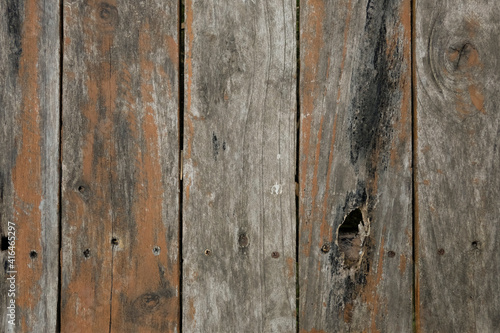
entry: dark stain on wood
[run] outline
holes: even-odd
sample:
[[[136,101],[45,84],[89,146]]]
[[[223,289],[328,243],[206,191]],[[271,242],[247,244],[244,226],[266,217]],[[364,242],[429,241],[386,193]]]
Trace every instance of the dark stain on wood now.
[[[6,12],[8,28],[8,33],[11,40],[10,51],[9,59],[11,63],[10,67],[13,72],[17,74],[19,70],[19,62],[21,57],[22,49],[22,22],[21,17],[24,5],[24,1],[12,0],[7,0],[6,5]]]

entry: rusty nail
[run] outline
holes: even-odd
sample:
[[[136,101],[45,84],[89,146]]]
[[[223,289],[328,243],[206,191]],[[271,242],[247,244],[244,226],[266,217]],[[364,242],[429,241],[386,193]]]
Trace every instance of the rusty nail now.
[[[328,253],[330,250],[330,244],[326,243],[321,247],[321,251],[324,253]]]

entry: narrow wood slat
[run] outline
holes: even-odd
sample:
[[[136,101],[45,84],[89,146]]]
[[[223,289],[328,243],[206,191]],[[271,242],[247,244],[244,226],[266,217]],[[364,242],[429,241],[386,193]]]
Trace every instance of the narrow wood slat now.
[[[459,0],[439,2],[424,0],[416,2],[416,69],[418,146],[417,151],[418,160],[417,179],[418,192],[416,209],[418,213],[417,232],[418,238],[416,294],[416,324],[418,332],[495,332],[500,326],[500,275],[498,243],[500,238],[500,205],[497,200],[500,195],[500,117],[498,111],[500,107],[500,96],[498,55],[500,3],[496,1],[471,1]]]
[[[62,304],[61,327],[63,332],[91,331],[96,332],[178,332],[180,315],[179,304],[179,250],[178,245],[179,205],[178,148],[178,1],[170,0],[125,1],[99,1],[65,0],[64,5],[63,141],[62,214]]]
[[[0,231],[2,238],[2,250],[0,257],[2,264],[0,291],[0,332],[54,332],[56,328],[57,308],[59,236],[58,225],[59,159],[59,0],[48,0],[41,3],[34,0],[19,1],[9,0],[0,2],[0,75],[2,88],[0,88]],[[13,241],[14,234],[8,234],[9,221],[15,223],[15,248],[7,249],[9,238]],[[15,325],[10,325],[9,308],[10,300],[15,300]],[[10,251],[15,252],[15,262],[8,262]],[[6,279],[15,276],[15,288],[10,287],[12,281]],[[18,273],[9,274],[10,270]]]
[[[412,328],[412,257],[411,166],[411,9],[409,0],[362,1],[344,0],[302,0],[300,11],[300,55],[301,59],[300,98],[301,104],[299,178],[300,190],[299,209],[300,227],[299,234],[300,332],[410,332]]]
[[[183,328],[185,332],[295,332],[295,174],[296,86],[295,0],[277,1],[255,0],[242,1],[186,0],[185,127],[184,131],[183,260]]]

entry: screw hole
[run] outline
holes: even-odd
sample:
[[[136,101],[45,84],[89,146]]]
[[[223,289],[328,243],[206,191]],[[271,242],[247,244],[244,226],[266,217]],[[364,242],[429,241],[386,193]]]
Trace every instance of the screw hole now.
[[[79,185],[78,190],[80,193],[84,193],[85,191],[85,187],[84,186],[80,186]]]
[[[395,257],[396,253],[393,251],[388,251],[388,257],[392,258]]]
[[[160,254],[160,248],[159,246],[155,246],[153,249],[153,253],[156,257],[157,256]]]
[[[115,237],[113,237],[111,241],[112,245],[116,246],[117,244],[118,246],[119,242],[117,238]]]
[[[206,249],[204,253],[205,253],[206,256],[210,256],[212,253],[210,249]]]
[[[271,256],[273,256],[271,257],[276,259],[279,258],[280,255],[279,252],[275,252],[277,251],[273,252],[272,252]]]
[[[91,250],[87,249],[83,252],[83,254],[85,258],[89,258],[90,256],[90,251]]]
[[[475,249],[479,249],[480,245],[481,244],[477,241],[473,241],[471,244],[472,248]]]
[[[444,255],[445,254],[445,250],[442,248],[441,247],[438,251],[439,256],[440,255]]]
[[[32,259],[36,259],[38,255],[38,254],[35,250],[31,250],[33,251],[30,251],[30,258]]]
[[[330,244],[325,243],[321,248],[321,251],[324,253],[328,253],[330,250]]]
[[[249,245],[249,241],[247,236],[245,235],[247,234],[241,234],[239,237],[238,241],[239,245],[239,246],[243,248],[248,246]]]

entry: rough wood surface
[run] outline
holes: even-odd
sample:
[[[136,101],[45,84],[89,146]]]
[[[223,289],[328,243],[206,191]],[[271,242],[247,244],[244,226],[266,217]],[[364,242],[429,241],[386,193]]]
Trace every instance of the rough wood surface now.
[[[178,127],[178,1],[170,0],[125,1],[101,1],[66,0],[64,4],[64,37],[62,183],[62,228],[63,236],[62,259],[61,331],[66,332],[90,331],[95,332],[178,332],[180,316],[178,226],[179,152]]]
[[[500,205],[497,200],[500,195],[500,117],[498,111],[500,107],[500,69],[498,61],[500,33],[500,3],[496,1],[470,1],[460,0],[439,2],[424,0],[416,2],[417,123],[418,133],[417,203],[418,217],[417,225],[418,245],[416,326],[419,332],[496,332],[500,326],[500,273],[498,244],[500,237]]]
[[[0,332],[54,332],[56,328],[57,309],[59,236],[58,223],[59,162],[59,0],[48,0],[41,3],[34,0],[19,1],[15,0],[0,1],[0,77],[1,81],[0,96],[0,230],[2,238],[2,251],[0,255],[3,269],[0,275]],[[10,287],[8,270],[17,271],[15,283],[16,316],[14,327],[8,323],[7,306],[12,298],[8,296]],[[15,268],[11,269],[8,260],[8,238],[14,236],[8,233],[8,222],[15,222]]]
[[[183,258],[183,326],[184,332],[295,332],[295,174],[296,84],[295,1],[211,1],[188,0],[186,6],[185,126],[184,133]]]
[[[300,185],[299,214],[300,219],[299,272],[300,295],[299,322],[301,332],[410,332],[412,328],[412,239],[411,194],[411,14],[409,0],[361,1],[303,0],[301,4],[300,39],[301,72],[300,83],[300,98],[301,104],[299,178]]]

